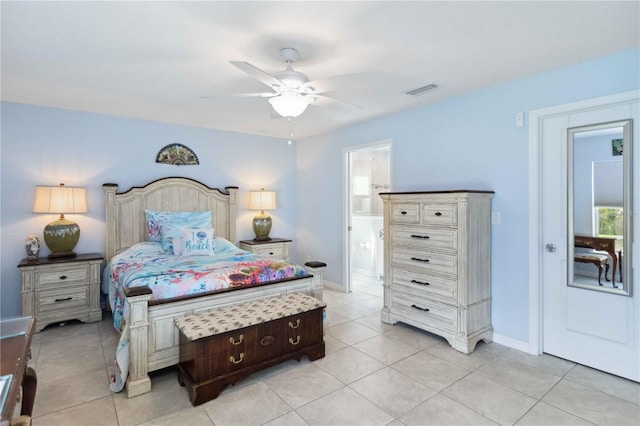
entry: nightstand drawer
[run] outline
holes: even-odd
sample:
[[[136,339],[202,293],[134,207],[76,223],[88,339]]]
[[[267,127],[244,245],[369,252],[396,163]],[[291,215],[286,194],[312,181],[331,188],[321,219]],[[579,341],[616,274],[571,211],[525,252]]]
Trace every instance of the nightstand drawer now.
[[[35,288],[51,287],[53,285],[58,286],[67,283],[87,282],[90,281],[90,270],[88,266],[84,265],[80,265],[72,267],[65,265],[60,267],[53,267],[37,271],[35,274]]]
[[[56,290],[36,291],[36,313],[39,314],[77,308],[89,308],[89,287],[87,286],[63,288]]]
[[[281,259],[289,262],[291,240],[277,238],[273,238],[267,241],[243,240],[239,242],[240,248],[259,255],[276,259]]]
[[[253,252],[260,255],[282,259],[286,258],[284,247],[280,245],[272,247],[258,247],[253,249]]]

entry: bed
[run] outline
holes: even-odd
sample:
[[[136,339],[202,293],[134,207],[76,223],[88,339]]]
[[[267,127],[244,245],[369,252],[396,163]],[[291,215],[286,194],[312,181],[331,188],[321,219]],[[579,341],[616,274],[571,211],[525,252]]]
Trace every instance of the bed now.
[[[259,285],[201,294],[176,297],[166,300],[154,300],[152,289],[144,285],[122,290],[127,304],[128,350],[126,389],[129,398],[151,391],[151,382],[148,373],[179,363],[179,333],[174,324],[174,319],[185,315],[262,298],[295,292],[303,292],[322,299],[322,274],[314,276],[309,274],[301,277],[282,279]],[[133,247],[148,240],[149,234],[145,211],[185,212],[212,211],[212,226],[216,235],[236,244],[236,231],[237,187],[227,187],[223,190],[209,187],[200,182],[187,178],[171,177],[157,180],[142,187],[135,187],[119,194],[117,184],[104,183],[106,225],[105,252],[107,263]],[[307,269],[313,274],[313,268]]]

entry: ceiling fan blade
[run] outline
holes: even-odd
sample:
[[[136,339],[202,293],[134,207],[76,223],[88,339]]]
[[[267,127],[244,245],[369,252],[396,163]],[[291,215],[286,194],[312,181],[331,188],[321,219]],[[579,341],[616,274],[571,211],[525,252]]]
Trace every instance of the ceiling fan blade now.
[[[204,96],[200,96],[201,99],[214,99],[218,98],[239,97],[256,97],[267,98],[271,97],[276,96],[279,94],[277,93],[266,92],[264,93],[247,93],[243,94],[223,95],[216,95]]]
[[[353,74],[344,74],[308,82],[300,86],[299,91],[306,93],[319,94],[334,91],[342,88],[355,86],[358,85],[363,84],[369,81],[369,76],[365,73],[355,73]]]
[[[312,95],[322,101],[323,105],[315,105],[321,107],[326,107],[326,106],[334,108],[341,109],[340,107],[348,106],[352,108],[363,109],[361,106],[330,96],[319,94]],[[309,104],[314,106],[314,103]]]
[[[230,63],[261,82],[274,89],[284,87],[284,84],[279,80],[275,78],[271,75],[252,65],[246,62],[242,61],[230,61]]]

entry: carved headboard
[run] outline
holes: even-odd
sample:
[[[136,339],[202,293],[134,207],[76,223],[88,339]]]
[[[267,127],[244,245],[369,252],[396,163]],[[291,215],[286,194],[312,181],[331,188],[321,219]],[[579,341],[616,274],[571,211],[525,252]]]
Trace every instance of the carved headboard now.
[[[116,254],[138,242],[147,241],[148,237],[147,225],[145,221],[145,209],[167,211],[201,211],[208,210],[212,211],[215,234],[225,238],[236,244],[237,187],[226,187],[225,191],[215,188],[210,188],[202,183],[192,179],[177,177],[170,177],[154,181],[142,187],[134,187],[122,193],[117,193],[118,185],[111,183],[102,184],[105,195],[106,225],[106,244],[105,255],[108,262]]]

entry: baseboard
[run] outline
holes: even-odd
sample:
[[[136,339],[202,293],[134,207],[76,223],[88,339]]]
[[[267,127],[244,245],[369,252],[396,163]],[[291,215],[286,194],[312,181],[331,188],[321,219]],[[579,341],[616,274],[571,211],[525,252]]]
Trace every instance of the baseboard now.
[[[524,342],[513,338],[498,334],[494,332],[493,337],[494,342],[510,348],[518,350],[526,353],[530,353],[530,346],[528,342]],[[533,355],[538,355],[537,353]]]
[[[344,288],[340,285],[336,283],[329,281],[325,279],[323,283],[323,287],[342,292],[344,292]]]

